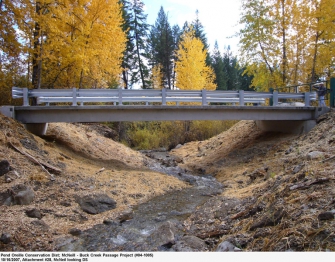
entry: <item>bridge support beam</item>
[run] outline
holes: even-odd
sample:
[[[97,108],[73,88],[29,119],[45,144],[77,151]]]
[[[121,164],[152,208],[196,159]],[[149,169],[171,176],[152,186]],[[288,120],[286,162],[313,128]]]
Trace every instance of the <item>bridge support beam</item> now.
[[[304,134],[309,132],[316,124],[316,120],[306,120],[302,121],[290,120],[291,121],[283,120],[257,120],[256,123],[257,127],[263,131],[270,132],[279,132],[283,133],[300,134]]]

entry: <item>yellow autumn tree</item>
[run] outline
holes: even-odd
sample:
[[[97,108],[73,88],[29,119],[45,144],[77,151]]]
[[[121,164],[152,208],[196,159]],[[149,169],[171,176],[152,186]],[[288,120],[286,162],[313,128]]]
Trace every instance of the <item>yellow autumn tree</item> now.
[[[335,47],[335,14],[334,12],[335,0],[242,0],[242,10],[240,22],[243,27],[240,31],[240,55],[241,59],[246,65],[246,73],[253,76],[253,86],[259,90],[267,90],[271,88],[287,86],[303,83],[313,82],[320,78],[328,79],[335,75],[334,65]]]
[[[162,68],[161,64],[156,64],[158,65],[154,65],[152,69],[152,73],[151,77],[152,87],[154,89],[162,89],[163,76],[162,72]]]
[[[122,29],[122,21],[121,6],[118,0],[60,0],[58,1],[52,1],[45,5],[45,9],[37,15],[36,20],[39,21],[41,28],[41,37],[43,44],[41,48],[40,60],[42,61],[42,77],[43,85],[49,87],[76,87],[80,88],[103,87],[107,87],[117,82],[121,73],[121,63],[126,41],[126,36]]]
[[[194,31],[191,29],[185,31],[181,38],[176,55],[178,59],[176,63],[176,86],[181,89],[196,90],[200,90],[204,89],[211,90],[215,90],[216,86],[215,82],[214,84],[215,76],[214,72],[212,68],[206,65],[206,61],[207,51],[204,46],[200,39],[196,37]]]

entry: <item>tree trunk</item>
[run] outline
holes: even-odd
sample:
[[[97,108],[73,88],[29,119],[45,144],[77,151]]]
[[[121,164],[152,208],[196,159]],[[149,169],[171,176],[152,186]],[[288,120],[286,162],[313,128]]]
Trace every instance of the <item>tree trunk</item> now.
[[[40,88],[41,70],[41,65],[40,61],[41,57],[40,58],[41,52],[41,44],[40,40],[41,30],[39,22],[35,22],[35,26],[33,36],[34,40],[33,45],[33,49],[34,49],[32,62],[33,66],[32,75],[32,82],[33,88],[38,89]],[[37,15],[40,15],[41,9],[41,4],[38,0],[36,3],[36,11]]]
[[[139,67],[140,73],[142,84],[142,88],[145,89],[146,89],[145,81],[144,77],[143,68],[140,55],[139,44],[139,39],[137,30],[137,23],[136,12],[135,14],[135,33],[136,49],[136,55],[137,53]]]

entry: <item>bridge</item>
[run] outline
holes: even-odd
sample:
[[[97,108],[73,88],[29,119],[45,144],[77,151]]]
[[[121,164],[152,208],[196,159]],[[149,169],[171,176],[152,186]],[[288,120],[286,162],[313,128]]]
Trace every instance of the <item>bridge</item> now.
[[[329,108],[310,106],[311,102],[316,100],[316,92],[295,93],[277,92],[230,91],[186,90],[135,90],[113,89],[30,89],[13,87],[12,92],[13,98],[19,98],[23,100],[23,106],[4,106],[0,108],[0,112],[21,122],[32,132],[39,135],[45,134],[48,122],[108,122],[131,121],[164,121],[187,120],[256,120],[257,124],[262,130],[297,133],[308,132],[316,123],[316,119],[322,114],[328,112]],[[31,106],[29,100],[35,99],[37,105]],[[282,103],[283,99],[291,103]]]

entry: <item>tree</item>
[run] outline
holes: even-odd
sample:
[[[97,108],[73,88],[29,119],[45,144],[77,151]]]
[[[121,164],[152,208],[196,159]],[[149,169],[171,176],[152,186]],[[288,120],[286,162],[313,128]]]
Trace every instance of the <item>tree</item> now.
[[[199,10],[196,10],[196,17],[194,21],[191,24],[192,27],[195,32],[195,37],[199,38],[202,42],[205,50],[209,50],[209,46],[208,41],[206,35],[205,31],[204,33],[204,28],[199,18]],[[208,53],[206,58],[206,62],[207,66],[210,66],[211,64],[211,58],[209,53]]]
[[[246,73],[254,76],[253,81],[253,85],[258,88],[265,90],[271,87],[277,87],[316,81],[319,77],[326,78],[330,78],[334,73],[335,39],[335,19],[334,14],[335,0],[257,0],[245,1],[241,2],[243,11],[240,22],[245,27],[240,31],[241,41],[241,55],[246,65]]]
[[[170,25],[168,21],[168,17],[165,13],[163,7],[161,7],[156,20],[155,25],[151,27],[149,40],[150,52],[150,63],[152,67],[158,64],[162,66],[163,81],[162,85],[170,89],[172,88],[173,53],[174,51],[174,41],[173,32]]]
[[[217,85],[217,89],[220,90],[227,90],[227,84],[226,80],[228,76],[227,76],[225,70],[224,72],[224,67],[223,60],[222,56],[219,50],[218,44],[216,41],[215,44],[213,54],[211,58],[212,62],[212,64],[215,74],[215,84]]]
[[[247,66],[246,72],[251,75],[254,75],[253,81],[253,85],[262,89],[267,89],[280,85],[280,73],[278,69],[277,57],[278,51],[279,41],[274,35],[274,30],[275,22],[271,18],[271,8],[267,5],[266,0],[242,0],[242,16],[239,22],[245,26],[240,31],[241,56],[244,60],[244,62]]]
[[[151,81],[153,90],[154,89],[160,89],[165,88],[162,85],[163,82],[162,69],[160,64],[158,64],[153,66],[152,70]]]
[[[37,43],[33,49],[34,54],[41,65],[42,73],[42,85],[48,87],[77,87],[81,88],[94,87],[107,87],[113,85],[117,82],[121,73],[121,62],[126,40],[122,27],[121,7],[117,0],[84,0],[80,1],[66,0],[60,0],[56,2],[50,1],[40,1],[44,4],[33,17],[35,25],[34,41]]]
[[[25,43],[18,33],[19,32],[25,33],[23,28],[26,14],[31,5],[30,1],[17,0],[5,1],[1,0],[0,3],[0,90],[1,94],[0,99],[0,105],[14,104],[18,102],[17,100],[12,100],[11,91],[11,87],[14,86],[22,85],[26,87],[30,87],[30,83],[28,81],[28,75],[29,69],[26,65],[27,60]]]
[[[178,60],[176,63],[176,86],[181,89],[188,89],[199,90],[204,89],[211,90],[215,90],[216,86],[214,82],[215,78],[213,69],[206,65],[207,50],[204,50],[204,46],[200,39],[195,37],[195,34],[193,30],[186,30],[182,36],[178,47],[177,54]]]
[[[145,62],[144,62],[147,58],[147,52],[146,54],[147,46],[147,35],[149,26],[146,22],[147,15],[145,15],[143,9],[144,5],[141,0],[133,0],[129,1],[125,0],[122,0],[123,6],[123,14],[124,24],[123,28],[127,35],[127,47],[125,52],[122,66],[123,68],[123,79],[124,85],[126,89],[136,84],[141,83],[141,88],[147,88],[148,84],[148,76],[149,72]]]

